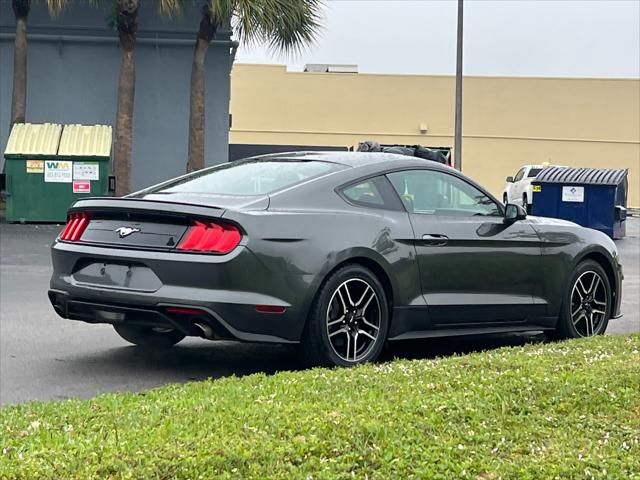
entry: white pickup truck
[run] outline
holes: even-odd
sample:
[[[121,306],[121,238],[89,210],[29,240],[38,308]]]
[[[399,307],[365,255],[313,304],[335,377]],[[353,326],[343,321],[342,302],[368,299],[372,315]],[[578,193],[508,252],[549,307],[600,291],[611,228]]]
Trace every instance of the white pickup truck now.
[[[503,191],[503,201],[506,205],[508,203],[520,205],[530,213],[533,197],[532,186],[532,182],[535,178],[547,165],[525,165],[516,173],[515,177],[509,176],[506,179],[506,184]]]

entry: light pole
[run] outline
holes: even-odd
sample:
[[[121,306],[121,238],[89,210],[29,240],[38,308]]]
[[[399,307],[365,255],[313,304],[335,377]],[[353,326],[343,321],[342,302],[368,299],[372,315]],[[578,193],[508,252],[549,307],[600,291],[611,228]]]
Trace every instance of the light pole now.
[[[456,65],[456,81],[455,104],[455,121],[454,144],[454,165],[457,170],[462,171],[462,93],[463,45],[463,0],[458,0],[457,21],[457,42]]]

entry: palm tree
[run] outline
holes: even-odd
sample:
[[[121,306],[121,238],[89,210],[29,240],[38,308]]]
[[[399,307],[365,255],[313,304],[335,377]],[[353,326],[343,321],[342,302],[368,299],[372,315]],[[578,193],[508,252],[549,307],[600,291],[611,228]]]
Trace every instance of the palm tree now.
[[[135,92],[135,75],[134,52],[137,31],[139,0],[115,0],[113,22],[118,32],[122,55],[118,86],[116,123],[115,128],[115,143],[113,159],[114,170],[117,177],[116,194],[123,195],[130,191],[131,154],[134,98]],[[11,125],[25,121],[27,82],[27,46],[26,31],[27,19],[33,0],[12,0],[12,5],[16,20],[16,30],[14,54],[14,73],[11,118]],[[168,16],[181,11],[182,0],[156,0],[159,12]],[[51,16],[57,16],[71,0],[41,0],[46,2]],[[88,4],[98,4],[106,2],[106,0],[86,0]]]
[[[115,0],[114,24],[117,29],[122,55],[118,84],[114,150],[113,159],[114,172],[117,178],[116,189],[116,195],[121,196],[130,192],[131,157],[133,129],[133,121],[136,74],[135,70],[134,53],[138,23],[138,15],[140,0]],[[170,15],[181,10],[181,0],[157,0],[157,6],[161,14]]]
[[[231,26],[239,41],[249,44],[264,43],[274,52],[290,53],[299,51],[305,46],[313,42],[320,29],[320,21],[322,4],[321,0],[205,0],[195,46],[191,76],[189,134],[187,168],[188,172],[204,168],[205,112],[205,60],[209,45],[220,26]]]
[[[26,114],[27,82],[27,21],[31,6],[31,0],[12,0],[12,7],[16,21],[16,30],[14,44],[14,60],[12,101],[10,126],[16,123],[24,123]],[[52,16],[56,16],[64,6],[67,0],[46,0],[49,11]]]
[[[26,35],[27,27],[27,19],[30,9],[30,0],[12,0],[12,6],[16,20],[16,30],[14,48],[13,92],[12,93],[11,118],[11,127],[15,123],[24,123],[26,111],[27,67],[27,39]]]

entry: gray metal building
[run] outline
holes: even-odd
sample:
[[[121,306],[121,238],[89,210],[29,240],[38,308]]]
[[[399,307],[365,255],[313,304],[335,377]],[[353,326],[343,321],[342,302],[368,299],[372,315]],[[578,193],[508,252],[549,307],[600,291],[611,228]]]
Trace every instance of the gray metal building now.
[[[32,123],[70,123],[115,125],[117,83],[121,56],[116,31],[108,26],[110,11],[108,3],[101,8],[91,7],[85,3],[75,2],[57,18],[52,19],[41,2],[34,2],[28,20],[28,83],[26,121]],[[200,2],[194,1],[183,16],[170,19],[159,16],[155,9],[156,1],[141,0],[138,37],[135,54],[136,68],[136,82],[131,184],[133,189],[141,188],[185,172],[188,135],[189,94],[191,65],[199,19]],[[229,32],[224,32],[212,43],[207,57],[206,150],[206,166],[228,161],[230,73],[234,55],[229,40]],[[13,53],[15,22],[10,0],[0,0],[0,152],[4,151],[9,132],[12,87]]]

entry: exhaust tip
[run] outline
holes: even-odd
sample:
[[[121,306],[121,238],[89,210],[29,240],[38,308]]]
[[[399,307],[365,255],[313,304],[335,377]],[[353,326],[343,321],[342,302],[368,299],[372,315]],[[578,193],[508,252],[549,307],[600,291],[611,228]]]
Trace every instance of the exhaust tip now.
[[[202,323],[198,322],[194,322],[193,324],[199,331],[202,337],[208,339],[212,340],[215,339],[215,334],[213,330],[209,325]]]

